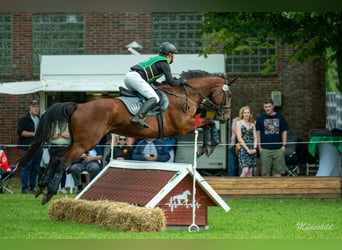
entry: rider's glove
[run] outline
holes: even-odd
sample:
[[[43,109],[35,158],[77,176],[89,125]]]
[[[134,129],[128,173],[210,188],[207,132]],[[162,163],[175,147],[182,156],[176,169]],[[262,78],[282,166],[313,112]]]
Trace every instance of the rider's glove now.
[[[183,85],[187,85],[188,84],[187,79],[182,78],[181,80],[180,78],[180,84]]]

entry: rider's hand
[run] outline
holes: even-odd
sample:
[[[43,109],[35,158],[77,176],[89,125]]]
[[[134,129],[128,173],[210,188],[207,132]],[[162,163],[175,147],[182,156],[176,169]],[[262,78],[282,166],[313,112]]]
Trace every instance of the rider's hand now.
[[[180,78],[180,84],[183,85],[187,85],[188,84],[187,79],[182,78],[181,80]]]

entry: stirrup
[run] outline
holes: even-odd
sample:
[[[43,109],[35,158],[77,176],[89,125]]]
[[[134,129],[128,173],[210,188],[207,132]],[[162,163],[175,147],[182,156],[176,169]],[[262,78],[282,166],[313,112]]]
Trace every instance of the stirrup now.
[[[135,116],[131,118],[131,122],[133,122],[133,123],[141,125],[143,128],[149,128],[150,126],[146,123],[144,121],[145,119],[141,117],[137,116]]]

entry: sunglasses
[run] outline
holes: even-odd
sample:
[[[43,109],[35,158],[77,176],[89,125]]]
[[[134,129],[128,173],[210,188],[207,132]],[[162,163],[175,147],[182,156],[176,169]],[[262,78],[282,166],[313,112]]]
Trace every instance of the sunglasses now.
[[[126,138],[119,138],[120,141],[126,141],[128,139]]]

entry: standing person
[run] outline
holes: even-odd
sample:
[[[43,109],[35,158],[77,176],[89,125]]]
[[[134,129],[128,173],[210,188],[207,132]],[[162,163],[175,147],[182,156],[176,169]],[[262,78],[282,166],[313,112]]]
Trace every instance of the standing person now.
[[[231,133],[230,150],[230,161],[229,159],[230,165],[229,172],[229,176],[239,176],[239,167],[238,158],[236,154],[236,144],[237,140],[236,135],[236,124],[239,119],[241,118],[237,117],[236,117],[232,120]]]
[[[136,90],[138,92],[148,100],[141,106],[141,107],[136,116],[131,119],[132,123],[135,123],[147,128],[150,126],[144,122],[146,115],[160,100],[159,96],[151,86],[152,83],[157,83],[156,80],[165,75],[166,82],[172,86],[178,86],[187,82],[184,80],[177,80],[172,77],[170,65],[174,62],[175,54],[178,53],[176,47],[172,44],[168,42],[163,42],[160,46],[158,56],[152,57],[131,67],[129,72],[125,75],[124,82],[128,89]]]
[[[265,113],[259,116],[256,122],[257,139],[259,143],[258,148],[260,156],[261,168],[261,175],[264,176],[270,176],[270,175],[278,177],[285,173],[286,168],[285,163],[285,155],[287,139],[288,124],[285,118],[280,114],[274,111],[274,105],[273,100],[269,100],[264,102],[264,109]]]
[[[253,171],[256,167],[257,153],[257,139],[256,130],[253,117],[251,113],[251,110],[249,106],[245,106],[240,109],[239,115],[239,119],[236,124],[236,131],[237,139],[241,146],[241,148],[238,154],[238,161],[241,168],[241,173],[240,177],[250,177],[253,175]]]
[[[61,149],[61,147],[65,147],[70,144],[71,139],[70,136],[69,130],[67,125],[66,125],[64,130],[62,131],[60,131],[56,128],[55,134],[53,136],[50,142],[51,146],[50,150],[50,154],[51,154],[56,150]],[[61,190],[62,193],[66,193],[66,179],[67,175],[66,171],[63,171],[63,173],[60,184]]]
[[[156,161],[165,162],[169,160],[170,159],[170,155],[169,153],[166,145],[162,139],[143,139],[138,142],[133,152],[132,160],[147,161]]]
[[[29,108],[29,112],[24,116],[19,119],[17,128],[18,138],[18,145],[22,152],[22,155],[25,155],[32,141],[39,122],[40,116],[39,118],[40,105],[39,100],[33,99],[30,104]],[[28,194],[29,193],[34,193],[36,185],[42,154],[42,150],[38,150],[36,154],[26,165],[21,168],[21,177],[22,193]]]

